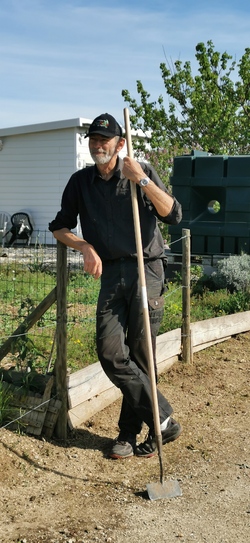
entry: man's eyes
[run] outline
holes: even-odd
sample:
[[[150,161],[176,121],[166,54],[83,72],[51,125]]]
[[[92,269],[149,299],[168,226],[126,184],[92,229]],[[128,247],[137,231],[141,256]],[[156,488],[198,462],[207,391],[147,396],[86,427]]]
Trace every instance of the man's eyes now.
[[[102,141],[100,142],[104,143],[108,142],[110,138],[104,138],[106,137],[101,138],[101,137],[99,138],[90,138],[90,141]]]

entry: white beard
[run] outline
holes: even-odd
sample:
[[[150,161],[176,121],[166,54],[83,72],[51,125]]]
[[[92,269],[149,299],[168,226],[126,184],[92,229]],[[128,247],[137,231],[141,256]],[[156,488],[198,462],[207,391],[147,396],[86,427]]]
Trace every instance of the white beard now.
[[[89,150],[92,158],[97,165],[99,164],[101,165],[109,163],[110,161],[116,153],[117,141],[109,150],[109,152],[106,151],[101,148],[97,150],[99,151],[99,153]],[[101,154],[98,154],[100,153],[101,151]]]
[[[107,164],[111,159],[113,155],[109,155],[109,154],[105,152],[104,151],[102,155],[97,154],[97,155],[94,153],[90,153],[93,160],[94,160],[95,164]]]

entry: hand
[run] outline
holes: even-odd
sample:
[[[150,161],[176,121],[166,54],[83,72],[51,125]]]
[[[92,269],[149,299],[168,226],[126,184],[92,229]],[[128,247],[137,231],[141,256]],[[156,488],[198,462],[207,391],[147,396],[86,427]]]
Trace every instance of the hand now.
[[[140,180],[146,176],[145,172],[143,170],[138,162],[130,157],[126,156],[123,160],[123,168],[122,172],[124,176],[133,182],[139,184]]]
[[[96,252],[93,246],[85,242],[82,247],[81,251],[83,255],[84,263],[84,271],[90,274],[96,279],[97,279],[101,276],[102,272],[102,262],[100,258]]]

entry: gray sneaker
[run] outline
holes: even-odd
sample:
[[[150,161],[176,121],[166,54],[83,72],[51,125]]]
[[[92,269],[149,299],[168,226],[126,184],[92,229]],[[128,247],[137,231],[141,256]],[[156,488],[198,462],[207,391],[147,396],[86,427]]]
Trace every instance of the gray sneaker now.
[[[155,455],[157,451],[157,447],[155,438],[155,434],[153,430],[149,430],[148,436],[144,442],[138,445],[135,449],[135,454],[138,456],[148,458]],[[175,440],[181,435],[182,429],[179,423],[174,420],[175,419],[170,418],[166,429],[162,433],[162,444],[164,445]]]
[[[137,437],[132,434],[121,432],[120,433],[115,441],[110,453],[109,454],[110,457],[114,459],[119,459],[132,457],[134,455],[134,451],[136,446],[136,438]]]

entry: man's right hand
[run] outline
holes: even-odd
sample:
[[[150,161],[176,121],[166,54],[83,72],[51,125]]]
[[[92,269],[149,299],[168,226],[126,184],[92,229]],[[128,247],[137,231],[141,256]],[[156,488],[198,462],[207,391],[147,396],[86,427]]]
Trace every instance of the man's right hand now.
[[[90,274],[96,279],[97,279],[101,276],[102,272],[102,262],[100,258],[96,252],[93,246],[87,243],[88,242],[83,242],[81,251],[83,255],[84,263],[84,271]]]
[[[79,251],[83,254],[84,264],[84,271],[92,275],[96,280],[100,277],[102,273],[102,262],[99,256],[92,245],[91,245],[86,241],[76,235],[67,228],[63,228],[53,232],[54,237],[58,240],[63,243],[67,246]]]

